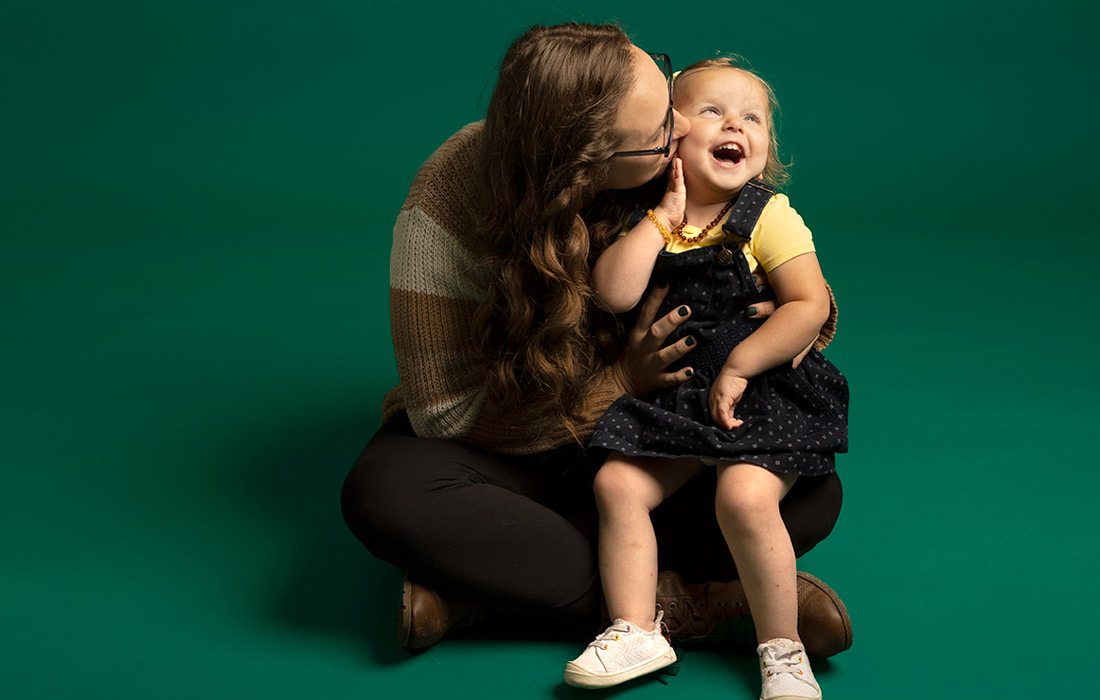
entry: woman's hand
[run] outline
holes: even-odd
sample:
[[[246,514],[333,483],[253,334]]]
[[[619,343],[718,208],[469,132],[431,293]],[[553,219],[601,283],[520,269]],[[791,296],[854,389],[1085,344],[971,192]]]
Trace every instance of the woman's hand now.
[[[680,306],[656,321],[656,313],[668,291],[667,287],[655,287],[642,304],[635,324],[628,335],[627,341],[618,359],[612,367],[628,394],[635,396],[644,396],[654,391],[679,384],[692,376],[692,368],[686,367],[674,372],[665,371],[667,367],[687,354],[695,343],[695,339],[688,336],[665,348],[665,342],[670,334],[691,316],[688,306]]]

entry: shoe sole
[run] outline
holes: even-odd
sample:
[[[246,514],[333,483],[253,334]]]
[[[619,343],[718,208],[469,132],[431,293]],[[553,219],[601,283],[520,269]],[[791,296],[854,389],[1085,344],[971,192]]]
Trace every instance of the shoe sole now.
[[[658,670],[677,662],[675,651],[671,648],[661,656],[632,668],[613,674],[602,675],[589,672],[575,665],[572,661],[567,663],[564,673],[564,679],[567,685],[583,688],[604,688],[614,686]]]
[[[412,627],[411,594],[411,582],[406,574],[403,581],[401,606],[399,610],[396,629],[397,629],[397,640],[400,647],[412,650],[410,643]]]

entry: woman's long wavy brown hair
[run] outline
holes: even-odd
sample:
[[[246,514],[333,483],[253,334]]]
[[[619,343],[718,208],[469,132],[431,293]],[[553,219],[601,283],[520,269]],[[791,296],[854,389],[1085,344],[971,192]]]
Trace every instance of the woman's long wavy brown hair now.
[[[482,168],[488,195],[487,227],[495,257],[487,262],[494,273],[476,320],[481,347],[490,365],[488,399],[528,412],[527,419],[553,411],[575,436],[586,385],[605,361],[593,323],[594,310],[589,275],[594,256],[606,246],[611,227],[604,225],[598,235],[588,229],[581,217],[594,200],[620,138],[612,129],[634,77],[630,39],[615,25],[566,24],[533,28],[514,42],[504,57],[486,118]]]

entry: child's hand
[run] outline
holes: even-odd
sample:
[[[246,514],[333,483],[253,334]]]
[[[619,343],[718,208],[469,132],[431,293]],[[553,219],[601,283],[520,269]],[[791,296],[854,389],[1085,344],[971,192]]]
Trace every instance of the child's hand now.
[[[686,203],[686,187],[683,176],[681,159],[677,157],[673,161],[670,168],[668,187],[658,206],[654,210],[654,214],[668,221],[670,229],[677,227],[683,220]]]
[[[735,408],[741,399],[749,380],[724,367],[719,373],[710,390],[709,401],[712,419],[720,427],[727,430],[731,430],[742,425],[743,421],[734,416]]]

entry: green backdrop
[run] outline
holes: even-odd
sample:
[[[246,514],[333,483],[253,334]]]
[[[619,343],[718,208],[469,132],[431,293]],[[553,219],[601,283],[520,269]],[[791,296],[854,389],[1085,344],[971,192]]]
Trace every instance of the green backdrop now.
[[[643,48],[669,52],[679,66],[719,51],[743,53],[778,89],[784,150],[794,161],[791,197],[814,231],[824,268],[841,301],[840,333],[829,355],[852,383],[851,453],[841,460],[847,499],[838,529],[800,564],[829,582],[845,597],[856,627],[853,649],[817,667],[827,698],[1033,698],[1090,688],[1087,659],[1097,628],[1097,465],[1096,276],[1100,105],[1095,3],[821,2],[691,4],[563,0],[535,9],[513,2],[15,2],[0,8],[2,187],[0,425],[0,698],[581,697],[559,684],[561,666],[584,642],[540,641],[539,630],[520,630],[518,640],[457,640],[409,657],[392,640],[400,574],[372,559],[343,528],[336,503],[342,477],[378,421],[381,394],[395,381],[387,314],[387,262],[392,222],[418,164],[449,134],[484,113],[498,61],[511,39],[533,23],[620,20]],[[696,649],[666,686],[649,680],[612,693],[624,697],[756,697],[752,657]]]

